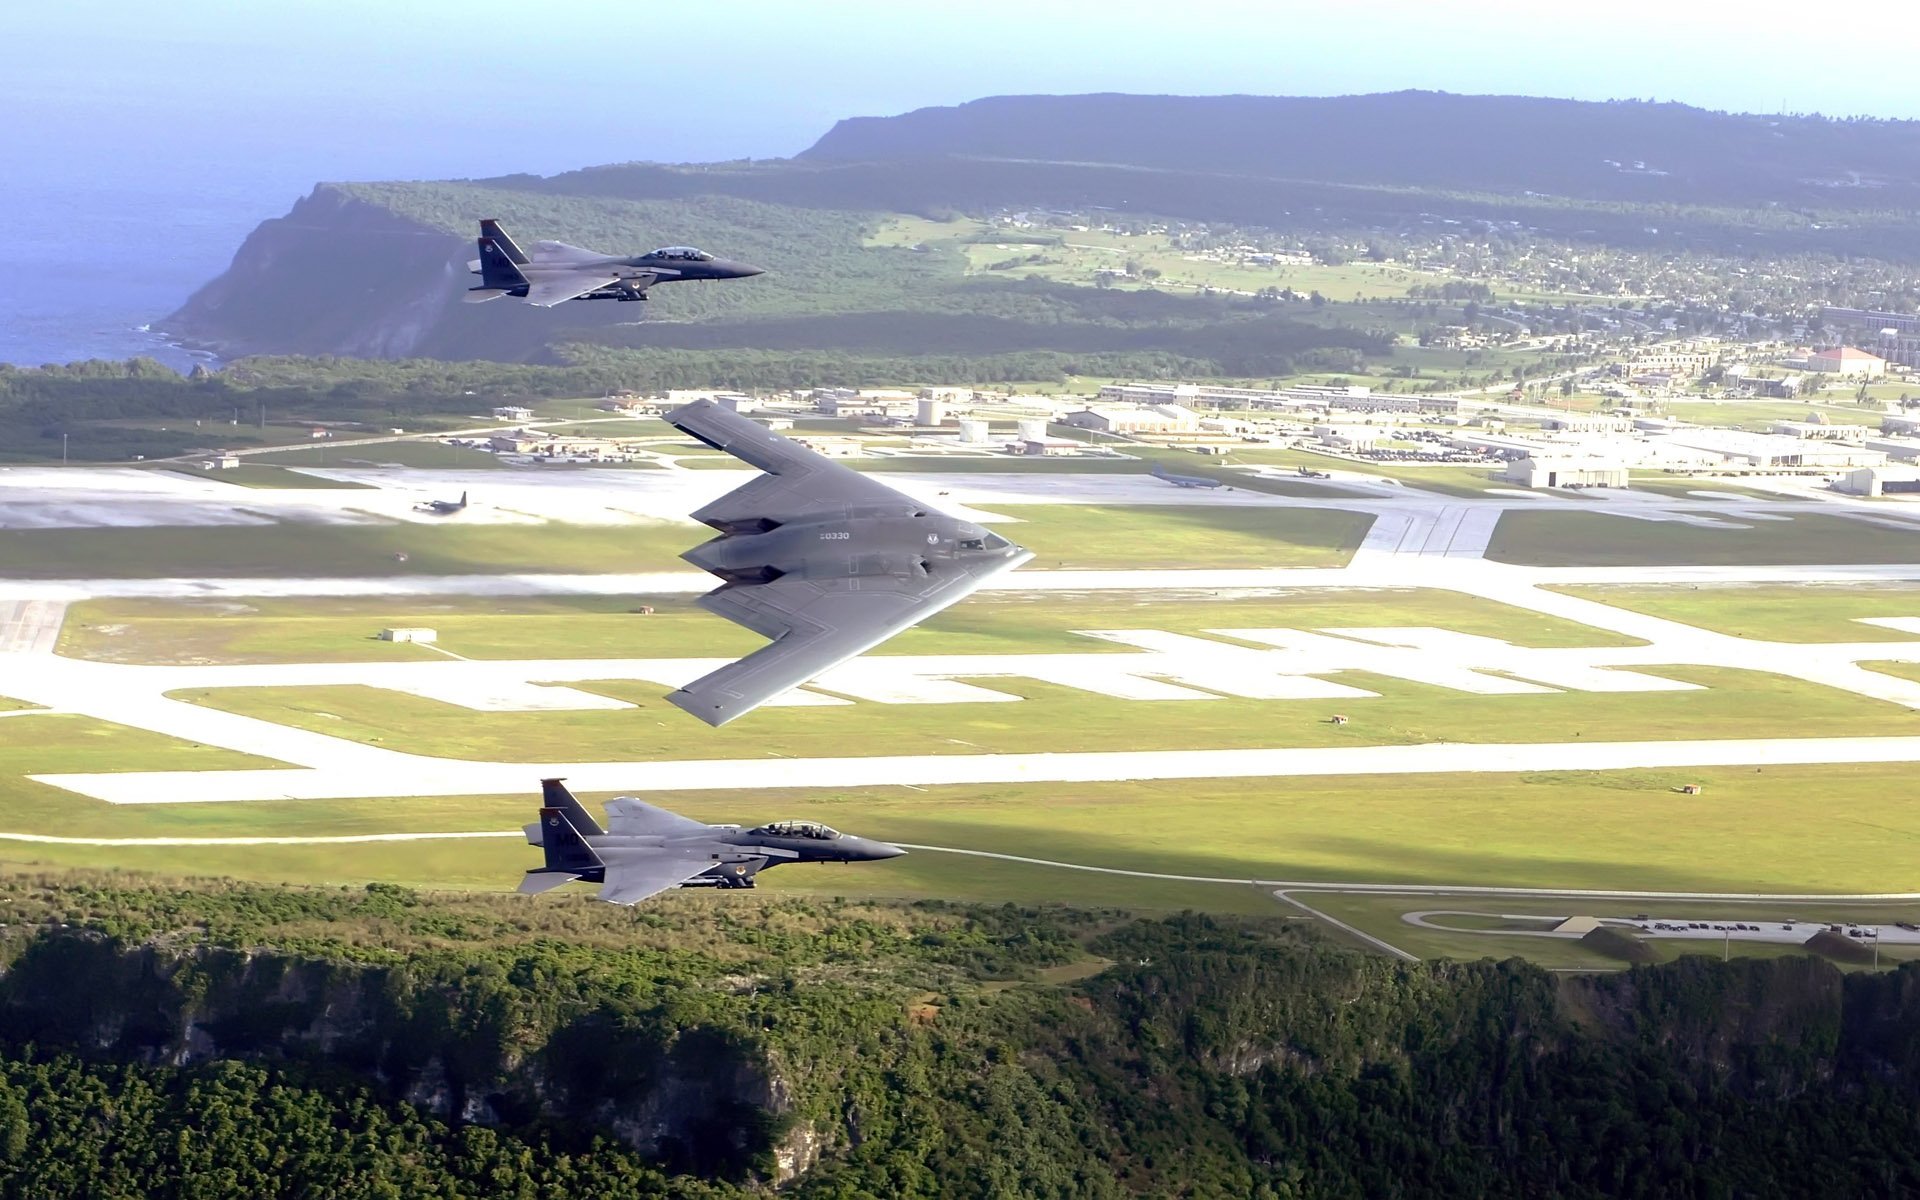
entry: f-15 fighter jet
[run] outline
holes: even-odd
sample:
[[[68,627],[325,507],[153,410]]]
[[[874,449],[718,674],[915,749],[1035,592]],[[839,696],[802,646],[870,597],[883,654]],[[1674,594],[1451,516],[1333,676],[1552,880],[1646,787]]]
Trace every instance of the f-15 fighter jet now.
[[[494,219],[482,219],[477,243],[480,257],[469,263],[469,271],[482,276],[481,286],[469,289],[463,299],[472,304],[511,295],[535,306],[550,307],[571,299],[647,300],[647,290],[656,283],[742,278],[763,274],[762,268],[722,259],[693,247],[668,247],[633,256],[614,256],[554,241],[534,242],[531,255],[521,249]]]
[[[666,420],[710,447],[732,454],[767,473],[691,514],[722,534],[681,557],[724,580],[723,586],[699,598],[700,606],[774,640],[767,646],[672,693],[668,700],[712,725],[719,726],[887,639],[967,596],[989,579],[1028,561],[1033,553],[972,523],[947,515],[812,451],[711,400],[699,400],[666,413]]]
[[[737,825],[709,825],[626,796],[608,801],[604,828],[558,779],[545,779],[539,820],[524,827],[529,843],[544,848],[546,865],[527,872],[518,890],[527,894],[541,893],[577,880],[601,884],[599,899],[626,906],[676,887],[752,888],[759,871],[787,862],[851,862],[890,859],[907,853],[897,846],[841,833],[814,821],[779,821],[747,829]]]

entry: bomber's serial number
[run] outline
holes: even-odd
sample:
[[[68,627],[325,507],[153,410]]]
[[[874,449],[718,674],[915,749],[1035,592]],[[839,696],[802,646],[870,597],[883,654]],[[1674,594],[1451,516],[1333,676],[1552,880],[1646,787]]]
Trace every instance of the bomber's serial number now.
[[[824,532],[819,535],[820,540],[850,540],[850,532]]]

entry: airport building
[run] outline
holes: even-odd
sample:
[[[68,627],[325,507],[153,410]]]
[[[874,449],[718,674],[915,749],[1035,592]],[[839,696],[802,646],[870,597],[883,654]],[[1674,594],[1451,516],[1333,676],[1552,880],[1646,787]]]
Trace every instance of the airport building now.
[[[1709,461],[1717,460],[1719,464],[1765,469],[1817,468],[1824,469],[1858,466],[1877,466],[1885,463],[1886,455],[1862,445],[1714,428],[1687,426],[1675,430],[1662,439],[1669,444],[1698,452]]]
[[[1598,458],[1548,457],[1528,457],[1513,460],[1504,471],[1504,479],[1527,488],[1580,487],[1626,488],[1629,482],[1628,468],[1620,461]]]
[[[1104,406],[1093,406],[1066,414],[1062,419],[1063,423],[1074,427],[1109,433],[1191,433],[1199,430],[1198,417],[1194,412],[1178,405],[1160,404],[1147,407],[1131,408]]]
[[[1920,470],[1910,466],[1902,467],[1879,466],[1858,468],[1847,472],[1836,486],[1841,490],[1851,494],[1870,497],[1894,494],[1920,494]]]

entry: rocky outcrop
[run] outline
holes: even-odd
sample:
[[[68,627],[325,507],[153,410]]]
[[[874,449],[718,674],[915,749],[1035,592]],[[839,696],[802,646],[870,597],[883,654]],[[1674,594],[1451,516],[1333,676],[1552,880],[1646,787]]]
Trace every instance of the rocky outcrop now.
[[[267,353],[333,354],[362,357],[405,357],[423,353],[442,317],[464,287],[471,246],[444,230],[433,228],[324,184],[296,203],[286,216],[262,222],[243,242],[227,271],[197,291],[182,308],[159,324],[165,333],[230,358]]]
[[[725,1030],[676,1026],[651,1014],[598,1007],[562,1015],[551,1027],[508,997],[528,997],[490,977],[424,976],[408,969],[202,947],[178,953],[156,946],[122,946],[95,936],[54,934],[32,939],[0,975],[0,1043],[181,1066],[233,1058],[350,1074],[449,1121],[514,1126],[549,1120],[599,1130],[675,1169],[724,1178],[759,1173],[778,1183],[794,1177],[818,1160],[822,1141],[813,1129],[792,1119],[793,1089],[766,1048]]]

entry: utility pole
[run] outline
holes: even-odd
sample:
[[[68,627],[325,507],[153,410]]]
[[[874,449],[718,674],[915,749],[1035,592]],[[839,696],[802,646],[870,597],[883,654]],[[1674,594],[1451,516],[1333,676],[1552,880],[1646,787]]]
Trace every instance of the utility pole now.
[[[68,454],[68,443],[69,435],[66,431],[62,433],[62,460],[63,466],[68,464],[69,459]]]

